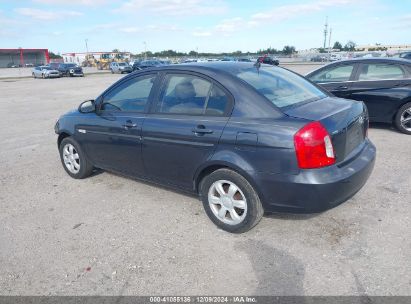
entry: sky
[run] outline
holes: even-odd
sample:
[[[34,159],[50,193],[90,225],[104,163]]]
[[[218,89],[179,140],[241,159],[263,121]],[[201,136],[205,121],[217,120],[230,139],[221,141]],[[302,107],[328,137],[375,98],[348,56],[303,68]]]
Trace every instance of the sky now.
[[[240,50],[253,52],[270,47],[281,50],[285,44],[294,46],[299,50],[323,46],[324,25],[327,15],[329,25],[332,29],[331,42],[340,41],[343,45],[350,39],[358,45],[381,43],[382,44],[411,44],[411,0],[253,0],[126,0],[122,1],[108,0],[20,0],[8,1],[0,0],[0,48],[47,48],[55,53],[78,52],[86,52],[86,38],[89,51],[110,51],[116,48],[122,51],[141,53],[146,49],[151,51],[172,50],[187,52],[191,50],[202,52],[228,52]]]

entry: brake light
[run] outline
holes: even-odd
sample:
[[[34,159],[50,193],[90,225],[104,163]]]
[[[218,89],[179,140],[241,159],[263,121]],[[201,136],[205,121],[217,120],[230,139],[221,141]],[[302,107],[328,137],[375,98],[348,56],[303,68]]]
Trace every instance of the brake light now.
[[[334,150],[331,139],[327,131],[320,122],[311,122],[306,125],[294,135],[294,142],[298,164],[301,169],[319,168],[331,165],[335,163],[335,157]]]

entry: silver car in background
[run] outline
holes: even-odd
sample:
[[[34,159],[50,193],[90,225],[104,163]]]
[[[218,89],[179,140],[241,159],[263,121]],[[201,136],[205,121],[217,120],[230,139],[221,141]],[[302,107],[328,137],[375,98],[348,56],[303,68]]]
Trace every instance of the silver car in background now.
[[[39,67],[35,67],[32,71],[32,76],[35,78],[59,78],[60,76],[60,75],[59,71],[52,68],[48,66],[37,66]]]
[[[127,73],[131,73],[133,70],[131,66],[126,62],[112,62],[110,65],[110,69],[112,73],[122,73],[120,74]]]

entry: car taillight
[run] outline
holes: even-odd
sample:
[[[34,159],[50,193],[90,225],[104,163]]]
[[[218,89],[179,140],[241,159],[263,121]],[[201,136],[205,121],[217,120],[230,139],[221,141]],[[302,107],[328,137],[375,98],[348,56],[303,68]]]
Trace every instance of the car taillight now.
[[[306,169],[319,168],[331,165],[335,163],[335,158],[334,151],[331,139],[327,131],[320,122],[311,122],[306,125],[294,135],[294,142],[298,164],[301,169]]]

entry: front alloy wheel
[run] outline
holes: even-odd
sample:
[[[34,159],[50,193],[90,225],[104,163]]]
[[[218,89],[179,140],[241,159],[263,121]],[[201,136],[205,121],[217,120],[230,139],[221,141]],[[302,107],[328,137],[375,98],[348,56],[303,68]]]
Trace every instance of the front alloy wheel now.
[[[71,173],[76,174],[79,172],[80,168],[80,160],[79,155],[76,150],[74,146],[70,143],[67,143],[63,148],[63,157],[64,163],[66,167]]]
[[[81,179],[91,175],[93,170],[93,166],[88,159],[87,159],[80,146],[74,139],[70,137],[65,137],[61,142],[59,147],[60,157],[64,168],[67,173],[72,177],[76,179]]]

